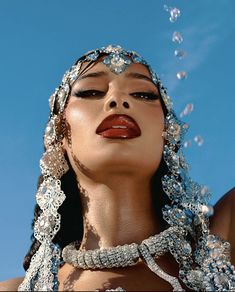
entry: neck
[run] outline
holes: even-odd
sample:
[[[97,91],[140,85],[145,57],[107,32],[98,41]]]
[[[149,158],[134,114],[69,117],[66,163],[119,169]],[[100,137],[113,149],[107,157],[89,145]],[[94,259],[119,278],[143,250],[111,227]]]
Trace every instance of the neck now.
[[[135,242],[139,243],[150,236],[160,232],[159,223],[153,207],[151,190],[150,185],[150,180],[144,179],[123,174],[112,176],[110,173],[106,178],[105,183],[99,180],[99,182],[85,178],[79,178],[79,185],[83,208],[84,233],[80,249],[85,250],[128,244]]]

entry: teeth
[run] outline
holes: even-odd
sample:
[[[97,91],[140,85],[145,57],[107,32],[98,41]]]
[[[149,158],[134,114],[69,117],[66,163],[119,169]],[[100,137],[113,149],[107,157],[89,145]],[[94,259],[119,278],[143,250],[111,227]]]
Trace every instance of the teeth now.
[[[128,127],[124,126],[112,126],[112,128],[123,128],[123,129]]]

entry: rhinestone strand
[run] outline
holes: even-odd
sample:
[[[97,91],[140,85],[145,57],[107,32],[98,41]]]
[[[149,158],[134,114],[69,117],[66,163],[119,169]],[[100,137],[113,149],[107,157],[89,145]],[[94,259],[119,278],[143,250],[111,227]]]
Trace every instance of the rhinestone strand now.
[[[147,265],[150,269],[153,272],[158,275],[158,276],[171,284],[173,288],[173,291],[185,291],[181,286],[177,278],[172,276],[171,276],[162,270],[156,263],[152,257],[147,247],[143,244],[141,244],[138,248],[145,261]]]
[[[150,270],[171,284],[175,292],[176,291],[183,291],[178,279],[165,273],[156,263],[153,257],[159,258],[158,257],[166,253],[169,249],[168,240],[175,234],[183,234],[183,229],[176,227],[169,227],[168,229],[156,235],[150,237],[142,241],[140,245],[135,243],[122,245],[122,246],[111,247],[84,251],[76,249],[74,244],[70,244],[63,249],[62,254],[63,260],[75,267],[85,269],[98,269],[133,266],[140,261],[142,256]]]

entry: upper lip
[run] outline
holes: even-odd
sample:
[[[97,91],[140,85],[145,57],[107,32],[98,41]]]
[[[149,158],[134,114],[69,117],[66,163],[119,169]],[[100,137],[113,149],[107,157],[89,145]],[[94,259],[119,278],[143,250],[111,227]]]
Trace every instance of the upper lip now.
[[[106,130],[112,128],[112,126],[125,126],[128,128],[126,129],[131,129],[136,132],[136,135],[140,135],[141,133],[141,131],[136,121],[131,117],[125,114],[113,114],[111,115],[110,115],[103,120],[97,128],[96,131],[97,134]]]

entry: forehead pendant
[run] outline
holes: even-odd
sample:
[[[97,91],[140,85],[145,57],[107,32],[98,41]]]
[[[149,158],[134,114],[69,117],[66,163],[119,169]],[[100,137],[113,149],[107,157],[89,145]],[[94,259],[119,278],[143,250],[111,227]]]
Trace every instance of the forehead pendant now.
[[[131,57],[126,54],[124,50],[120,47],[119,46],[115,47],[109,46],[103,51],[110,54],[104,58],[102,62],[104,64],[114,73],[117,74],[119,74],[125,71],[127,68],[132,62]]]

